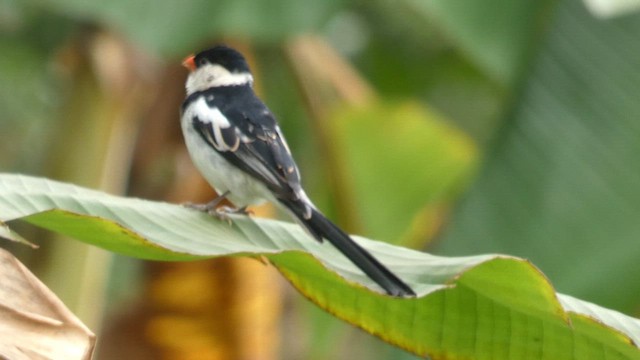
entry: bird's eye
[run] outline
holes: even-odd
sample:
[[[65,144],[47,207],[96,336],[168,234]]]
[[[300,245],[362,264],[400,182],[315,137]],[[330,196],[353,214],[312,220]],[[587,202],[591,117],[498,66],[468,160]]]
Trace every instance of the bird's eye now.
[[[207,60],[205,59],[200,59],[198,62],[199,65],[202,66],[207,64]]]

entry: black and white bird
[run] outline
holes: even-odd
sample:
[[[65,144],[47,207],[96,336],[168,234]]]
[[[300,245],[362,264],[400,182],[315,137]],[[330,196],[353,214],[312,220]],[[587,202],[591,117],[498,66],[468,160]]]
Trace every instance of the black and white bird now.
[[[315,207],[302,188],[299,171],[274,116],[263,102],[257,97],[252,88],[253,78],[245,58],[237,50],[224,46],[217,46],[186,58],[182,64],[190,71],[186,84],[186,96],[181,109],[181,126],[187,147],[194,164],[221,196],[200,208],[216,215],[216,206],[225,197],[242,212],[250,205],[255,205],[268,201],[286,210],[318,241],[328,240],[358,267],[389,294],[395,296],[415,296],[413,290],[370,254],[356,243],[343,231],[329,220]]]

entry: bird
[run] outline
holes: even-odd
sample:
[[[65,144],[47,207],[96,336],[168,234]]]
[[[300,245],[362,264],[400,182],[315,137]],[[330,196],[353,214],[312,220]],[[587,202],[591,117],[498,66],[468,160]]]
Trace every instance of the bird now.
[[[222,217],[230,213],[248,213],[247,206],[271,202],[288,213],[317,241],[327,240],[376,283],[389,295],[396,297],[414,297],[416,292],[341,229],[320,212],[307,195],[302,187],[300,173],[289,147],[274,115],[255,93],[253,87],[253,76],[246,60],[240,52],[226,45],[217,45],[184,58],[182,65],[189,70],[185,86],[186,96],[181,107],[181,127],[187,149],[193,163],[207,181],[216,191],[218,196],[207,204],[194,205],[197,209]],[[224,199],[230,201],[236,208],[218,207]]]

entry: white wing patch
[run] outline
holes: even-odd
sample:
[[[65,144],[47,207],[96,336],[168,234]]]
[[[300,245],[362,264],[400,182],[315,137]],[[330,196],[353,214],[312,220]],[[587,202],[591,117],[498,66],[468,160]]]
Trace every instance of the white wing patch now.
[[[194,112],[199,121],[210,126],[211,130],[205,132],[206,139],[219,151],[236,151],[240,143],[240,137],[238,136],[238,130],[234,129],[234,135],[232,136],[227,135],[227,140],[223,135],[223,131],[228,131],[232,126],[228,119],[224,115],[217,107],[210,107],[205,101],[204,97],[200,97],[196,102],[194,106]],[[230,139],[234,139],[232,143],[227,143]]]
[[[284,136],[281,131],[279,126],[276,125],[275,129],[278,135],[288,154],[291,155],[291,152],[286,141]]]

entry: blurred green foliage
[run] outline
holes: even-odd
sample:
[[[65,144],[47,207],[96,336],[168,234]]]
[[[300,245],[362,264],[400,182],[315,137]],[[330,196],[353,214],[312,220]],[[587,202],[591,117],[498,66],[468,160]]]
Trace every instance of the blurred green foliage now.
[[[72,18],[88,21],[102,25],[122,34],[146,50],[162,56],[181,57],[208,42],[212,38],[228,37],[247,38],[273,43],[281,40],[290,34],[307,32],[317,28],[346,3],[342,0],[315,1],[311,0],[292,1],[288,0],[226,0],[220,1],[198,0],[174,1],[139,0],[92,1],[78,0],[45,0],[37,2],[39,6]]]
[[[536,58],[519,97],[489,153],[482,173],[456,213],[437,251],[449,254],[476,254],[480,252],[502,252],[529,258],[549,276],[559,289],[594,302],[628,312],[637,311],[640,297],[640,283],[633,280],[640,270],[640,172],[637,159],[640,152],[640,103],[637,99],[640,89],[640,38],[634,35],[640,31],[640,16],[636,14],[617,19],[596,19],[578,2],[566,2],[558,7],[549,34]]]
[[[18,2],[4,1],[0,5],[0,109],[0,133],[2,137],[0,144],[0,163],[3,167],[34,171],[42,168],[44,160],[43,155],[51,141],[50,132],[55,126],[55,119],[51,119],[51,111],[55,111],[64,87],[50,63],[52,55],[69,34],[72,25],[56,16],[51,16]]]
[[[427,112],[440,114],[434,122],[425,116],[426,127],[451,127],[454,131],[430,133],[445,143],[462,135],[483,159],[477,176],[463,170],[458,187],[446,200],[448,206],[459,204],[447,219],[433,251],[449,255],[501,252],[529,258],[547,274],[560,291],[633,314],[640,304],[640,288],[633,278],[639,271],[640,168],[636,159],[640,150],[639,130],[640,108],[635,98],[640,91],[640,15],[631,12],[610,20],[593,16],[581,0],[511,1],[506,0],[362,1],[331,0],[223,1],[163,1],[3,0],[0,9],[0,170],[47,174],[47,156],[59,132],[60,110],[70,90],[58,58],[70,42],[95,29],[118,34],[141,52],[166,64],[220,39],[241,39],[254,45],[260,84],[266,100],[280,119],[310,191],[321,205],[328,190],[325,171],[316,166],[318,156],[312,133],[305,120],[308,115],[281,46],[292,37],[307,32],[321,34],[352,63],[388,103],[420,102]],[[397,359],[404,356],[380,343],[365,347],[346,346],[320,349],[317,358],[337,357],[341,350],[352,357],[376,355]],[[321,320],[327,341],[366,341],[359,333],[339,330],[331,318]],[[425,161],[419,174],[440,170],[448,157],[421,154],[411,161]],[[407,231],[404,219],[395,219],[393,229],[376,222],[371,231],[392,238]],[[400,196],[381,210],[376,204],[376,219],[402,214],[406,206]],[[384,115],[371,123],[385,121],[386,109],[373,107],[361,114]],[[385,186],[402,185],[407,175],[401,170],[397,179],[387,178]],[[390,112],[387,118],[402,121],[403,112]],[[416,146],[427,152],[438,146],[430,143]],[[419,207],[418,196],[410,199],[412,209]],[[348,118],[353,110],[346,110],[335,118]],[[425,196],[425,206],[438,199]],[[357,130],[366,129],[366,115]],[[461,184],[472,184],[468,193]]]
[[[340,110],[336,118],[332,119],[332,137],[341,156],[342,168],[349,172],[345,175],[356,211],[364,233],[373,238],[398,243],[404,242],[419,243],[425,239],[411,239],[412,223],[417,222],[428,228],[429,217],[424,215],[429,207],[451,202],[459,193],[474,168],[477,152],[472,140],[457,129],[450,126],[437,115],[415,102],[400,103],[382,103],[371,105],[364,109]],[[418,236],[423,237],[430,229],[423,229]]]

